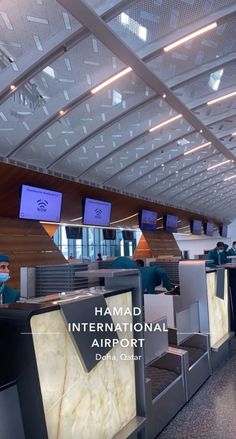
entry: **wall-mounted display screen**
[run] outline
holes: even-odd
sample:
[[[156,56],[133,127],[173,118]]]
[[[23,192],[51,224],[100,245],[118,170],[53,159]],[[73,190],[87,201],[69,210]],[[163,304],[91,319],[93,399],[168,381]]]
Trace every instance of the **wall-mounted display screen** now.
[[[177,232],[177,229],[178,217],[173,215],[168,214],[163,217],[163,223],[164,229],[166,232],[175,233]]]
[[[115,240],[116,238],[116,230],[114,229],[103,229],[103,236],[104,240]]]
[[[134,235],[133,231],[128,230],[124,230],[122,231],[123,239],[129,241],[130,241],[134,240]]]
[[[19,219],[26,219],[42,221],[55,222],[60,222],[62,199],[62,193],[42,188],[27,185],[23,184],[21,189],[21,193],[19,215]]]
[[[85,225],[100,226],[109,226],[110,224],[111,210],[111,203],[109,202],[102,201],[89,198],[85,198],[84,202],[83,203],[83,224]]]
[[[213,236],[214,228],[214,227],[213,223],[207,222],[205,222],[204,225],[204,233],[208,236]]]
[[[202,221],[201,220],[197,220],[193,219],[195,220],[191,220],[190,225],[191,233],[195,235],[201,235],[201,234]]]
[[[156,230],[157,226],[156,224],[157,222],[157,212],[156,212],[143,209],[139,211],[139,225],[140,229],[145,231],[152,230]]]
[[[67,226],[65,227],[67,239],[82,239],[82,228],[80,227],[71,226]]]
[[[220,236],[225,237],[227,237],[228,227],[226,224],[221,225],[219,226],[219,230]]]

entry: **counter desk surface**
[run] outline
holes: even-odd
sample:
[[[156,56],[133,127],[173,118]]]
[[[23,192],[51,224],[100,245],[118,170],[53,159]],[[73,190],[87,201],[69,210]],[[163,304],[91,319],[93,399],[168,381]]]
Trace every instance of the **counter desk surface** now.
[[[77,436],[81,439],[111,439],[122,431],[136,419],[140,420],[137,424],[140,430],[142,425],[139,416],[143,416],[144,401],[140,401],[145,393],[140,391],[144,386],[143,349],[131,343],[136,338],[131,325],[135,321],[142,321],[142,315],[133,317],[133,292],[126,289],[115,290],[100,288],[76,291],[65,295],[55,295],[41,299],[43,303],[36,303],[32,300],[27,303],[16,303],[0,307],[0,326],[6,341],[10,333],[14,346],[9,360],[15,364],[15,373],[26,439],[57,439],[73,439]],[[126,330],[121,334],[118,329],[105,332],[101,331],[102,325],[111,323],[115,325],[127,323]],[[76,327],[80,326],[80,330],[71,331],[67,328],[74,323]],[[81,326],[86,324],[86,330],[82,331]],[[125,346],[121,344],[122,339],[126,340]],[[140,361],[135,361],[136,353]],[[114,314],[116,309],[121,311]]]

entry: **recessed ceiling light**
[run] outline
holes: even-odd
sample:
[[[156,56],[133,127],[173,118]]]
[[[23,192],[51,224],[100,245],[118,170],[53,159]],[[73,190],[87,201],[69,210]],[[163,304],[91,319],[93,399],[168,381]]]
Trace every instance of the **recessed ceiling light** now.
[[[10,85],[10,88],[12,91],[16,89],[16,86],[14,85]]]
[[[61,110],[60,109],[59,113],[61,116],[64,115],[65,111]]]

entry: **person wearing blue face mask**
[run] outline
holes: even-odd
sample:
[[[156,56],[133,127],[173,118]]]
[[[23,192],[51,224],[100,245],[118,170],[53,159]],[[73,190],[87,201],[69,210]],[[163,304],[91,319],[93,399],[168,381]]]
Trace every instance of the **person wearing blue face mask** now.
[[[222,242],[217,242],[216,246],[217,247],[209,251],[207,258],[207,259],[213,261],[211,262],[207,262],[207,264],[205,264],[209,267],[215,267],[215,266],[224,264],[228,263],[228,261],[226,251],[228,246]]]
[[[15,302],[20,299],[20,292],[14,289],[7,286],[6,284],[10,278],[9,271],[9,259],[8,255],[0,254],[0,303],[6,304],[10,303]]]

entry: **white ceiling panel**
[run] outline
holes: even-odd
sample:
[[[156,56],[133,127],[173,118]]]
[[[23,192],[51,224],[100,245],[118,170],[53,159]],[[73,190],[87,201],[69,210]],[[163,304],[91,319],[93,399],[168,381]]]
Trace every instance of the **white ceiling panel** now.
[[[204,0],[139,0],[135,1],[59,0],[2,0],[0,11],[0,70],[2,74],[0,120],[0,160],[23,164],[30,168],[110,189],[193,211],[224,221],[236,218],[236,209],[233,201],[236,194],[236,180],[223,181],[228,177],[236,175],[236,0]],[[196,37],[168,52],[164,50],[167,45],[215,21],[215,28]],[[235,92],[231,97],[210,105],[209,101]],[[105,81],[109,82],[95,94],[92,89]],[[128,66],[130,71],[118,79],[115,75],[124,72]],[[16,77],[16,87],[10,82],[12,77]],[[228,162],[221,166],[206,170],[222,162]],[[195,152],[189,153],[193,148],[198,148]]]

